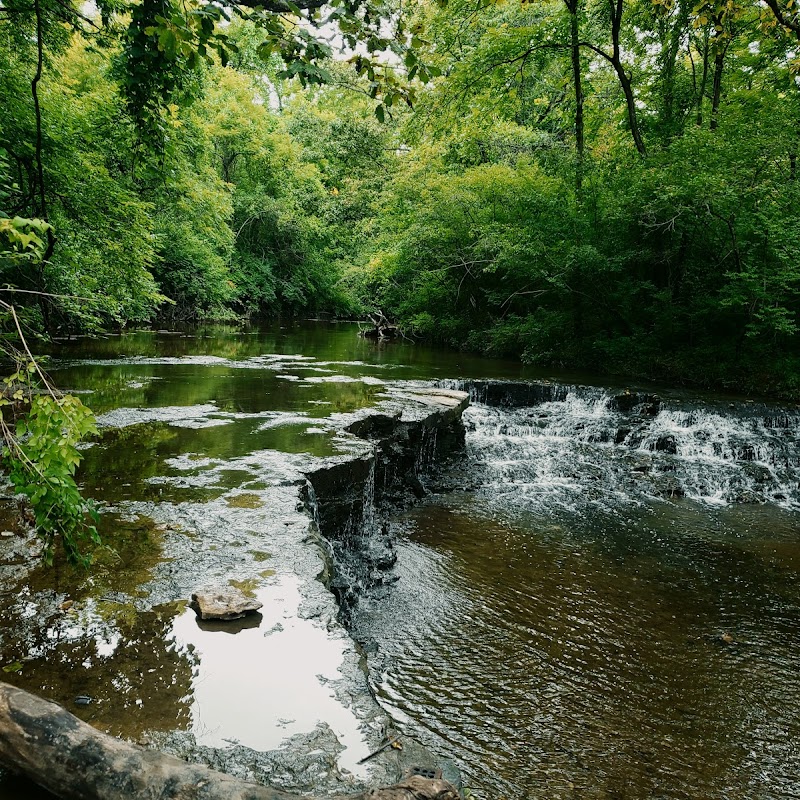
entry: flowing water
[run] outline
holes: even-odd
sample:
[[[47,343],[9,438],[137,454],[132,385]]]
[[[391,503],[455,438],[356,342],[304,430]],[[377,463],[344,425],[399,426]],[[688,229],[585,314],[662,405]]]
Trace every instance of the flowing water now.
[[[2,663],[23,666],[10,680],[53,696],[93,695],[102,701],[84,715],[107,730],[135,738],[145,731],[182,729],[213,747],[237,740],[256,749],[271,749],[324,716],[346,748],[342,766],[353,769],[364,748],[356,724],[327,686],[339,669],[343,644],[295,611],[302,603],[292,569],[303,556],[288,531],[265,542],[254,533],[274,512],[274,496],[299,462],[338,454],[344,445],[325,423],[329,415],[373,405],[389,381],[431,381],[471,389],[474,403],[465,414],[467,456],[433,484],[422,504],[391,521],[397,556],[392,578],[364,595],[352,616],[352,634],[363,646],[374,693],[404,730],[458,763],[475,796],[484,800],[566,798],[720,798],[743,800],[800,797],[800,415],[796,408],[776,408],[735,398],[697,397],[671,392],[636,394],[585,377],[537,374],[520,366],[400,343],[380,347],[355,336],[355,326],[316,323],[238,331],[212,328],[177,334],[138,333],[66,344],[55,353],[52,374],[60,386],[77,391],[100,416],[104,435],[86,450],[80,480],[88,494],[109,504],[121,564],[102,564],[73,613],[51,625],[4,636]],[[172,564],[193,549],[207,549],[208,564],[232,535],[249,555],[243,578],[265,602],[265,620],[234,635],[200,628],[180,603],[159,603],[155,583],[176,580]],[[529,397],[493,396],[478,380],[552,378]],[[8,577],[22,620],[37,616],[36,604]],[[0,786],[2,800],[35,796],[8,781]],[[142,595],[134,613],[119,594]],[[267,660],[282,666],[266,675],[258,667]],[[173,542],[176,530],[189,543],[184,550]],[[236,675],[226,672],[235,644]]]
[[[747,404],[691,403],[678,397],[620,412],[619,395],[604,389],[561,385],[549,393],[558,398],[522,408],[492,408],[477,401],[466,413],[468,459],[464,468],[448,478],[444,490],[397,521],[399,582],[361,603],[353,631],[372,651],[370,670],[379,701],[431,748],[453,752],[478,798],[800,798],[800,518],[798,412]]]

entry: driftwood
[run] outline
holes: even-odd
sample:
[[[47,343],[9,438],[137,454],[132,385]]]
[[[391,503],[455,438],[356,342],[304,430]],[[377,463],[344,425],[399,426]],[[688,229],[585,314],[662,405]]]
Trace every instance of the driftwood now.
[[[145,749],[103,733],[80,720],[59,705],[7,684],[0,682],[0,762],[13,771],[24,775],[64,800],[300,800],[299,796],[242,781],[200,765],[187,763],[159,752]],[[375,789],[337,800],[458,800],[459,796],[454,787],[445,781],[412,776],[393,786]]]
[[[362,330],[360,335],[367,338],[373,338],[382,340],[389,339],[398,338],[402,336],[402,332],[399,327],[390,322],[383,312],[379,310],[374,314],[367,314],[368,318],[374,328]]]
[[[396,736],[393,736],[384,744],[375,750],[371,752],[366,756],[358,761],[358,764],[362,764],[378,755],[396,743],[400,738]]]

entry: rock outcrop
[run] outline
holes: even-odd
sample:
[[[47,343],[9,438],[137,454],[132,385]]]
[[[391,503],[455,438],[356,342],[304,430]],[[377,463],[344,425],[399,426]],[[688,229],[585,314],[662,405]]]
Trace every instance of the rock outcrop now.
[[[369,446],[363,453],[343,458],[329,460],[307,472],[306,502],[317,522],[320,532],[331,545],[332,565],[330,587],[336,595],[345,621],[360,592],[385,580],[383,572],[394,564],[396,558],[385,520],[389,512],[417,500],[426,494],[425,483],[427,476],[463,450],[465,432],[460,418],[469,401],[469,394],[461,391],[420,386],[394,388],[377,408],[331,418],[346,432],[363,439]]]

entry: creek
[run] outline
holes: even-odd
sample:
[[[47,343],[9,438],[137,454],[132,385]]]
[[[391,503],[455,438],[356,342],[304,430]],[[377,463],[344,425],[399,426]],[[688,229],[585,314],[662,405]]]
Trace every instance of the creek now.
[[[77,392],[99,416],[103,434],[87,448],[79,479],[87,494],[106,504],[102,531],[111,548],[89,576],[32,567],[27,539],[6,557],[1,586],[6,615],[0,641],[6,680],[52,697],[106,730],[292,788],[349,786],[372,777],[358,765],[388,713],[403,732],[456,763],[477,798],[800,798],[800,580],[800,413],[738,398],[627,386],[591,376],[565,375],[403,343],[378,345],[357,337],[351,324],[287,323],[241,330],[212,327],[180,333],[144,332],[66,343],[55,350],[50,370],[59,387]],[[319,575],[321,562],[308,533],[308,513],[316,513],[325,534],[331,509],[302,478],[323,466],[368,458],[370,443],[347,440],[336,421],[380,407],[388,394],[432,385],[470,392],[472,403],[464,412],[465,452],[440,469],[424,472],[417,505],[396,502],[387,523],[367,496],[357,525],[326,552],[340,568],[330,584],[346,607],[344,629]],[[183,601],[192,580],[227,580],[252,591],[265,603],[259,625],[222,630],[197,624]],[[373,557],[381,570],[349,568],[342,549],[391,542]],[[8,777],[0,783],[1,799],[47,797]],[[311,493],[310,512],[296,506],[300,483]],[[71,705],[82,694],[94,699],[85,709]]]

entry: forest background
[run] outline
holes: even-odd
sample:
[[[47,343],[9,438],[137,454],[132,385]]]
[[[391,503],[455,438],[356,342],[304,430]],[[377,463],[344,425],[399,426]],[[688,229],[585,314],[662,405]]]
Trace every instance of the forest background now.
[[[0,19],[0,272],[6,329],[51,336],[202,319],[235,320],[257,315],[331,314],[350,318],[378,308],[399,321],[408,335],[528,362],[800,397],[800,245],[798,159],[800,140],[800,18],[796,0],[467,0],[374,3],[271,0],[220,7],[202,0],[105,0],[97,5],[61,0],[1,0]]]

